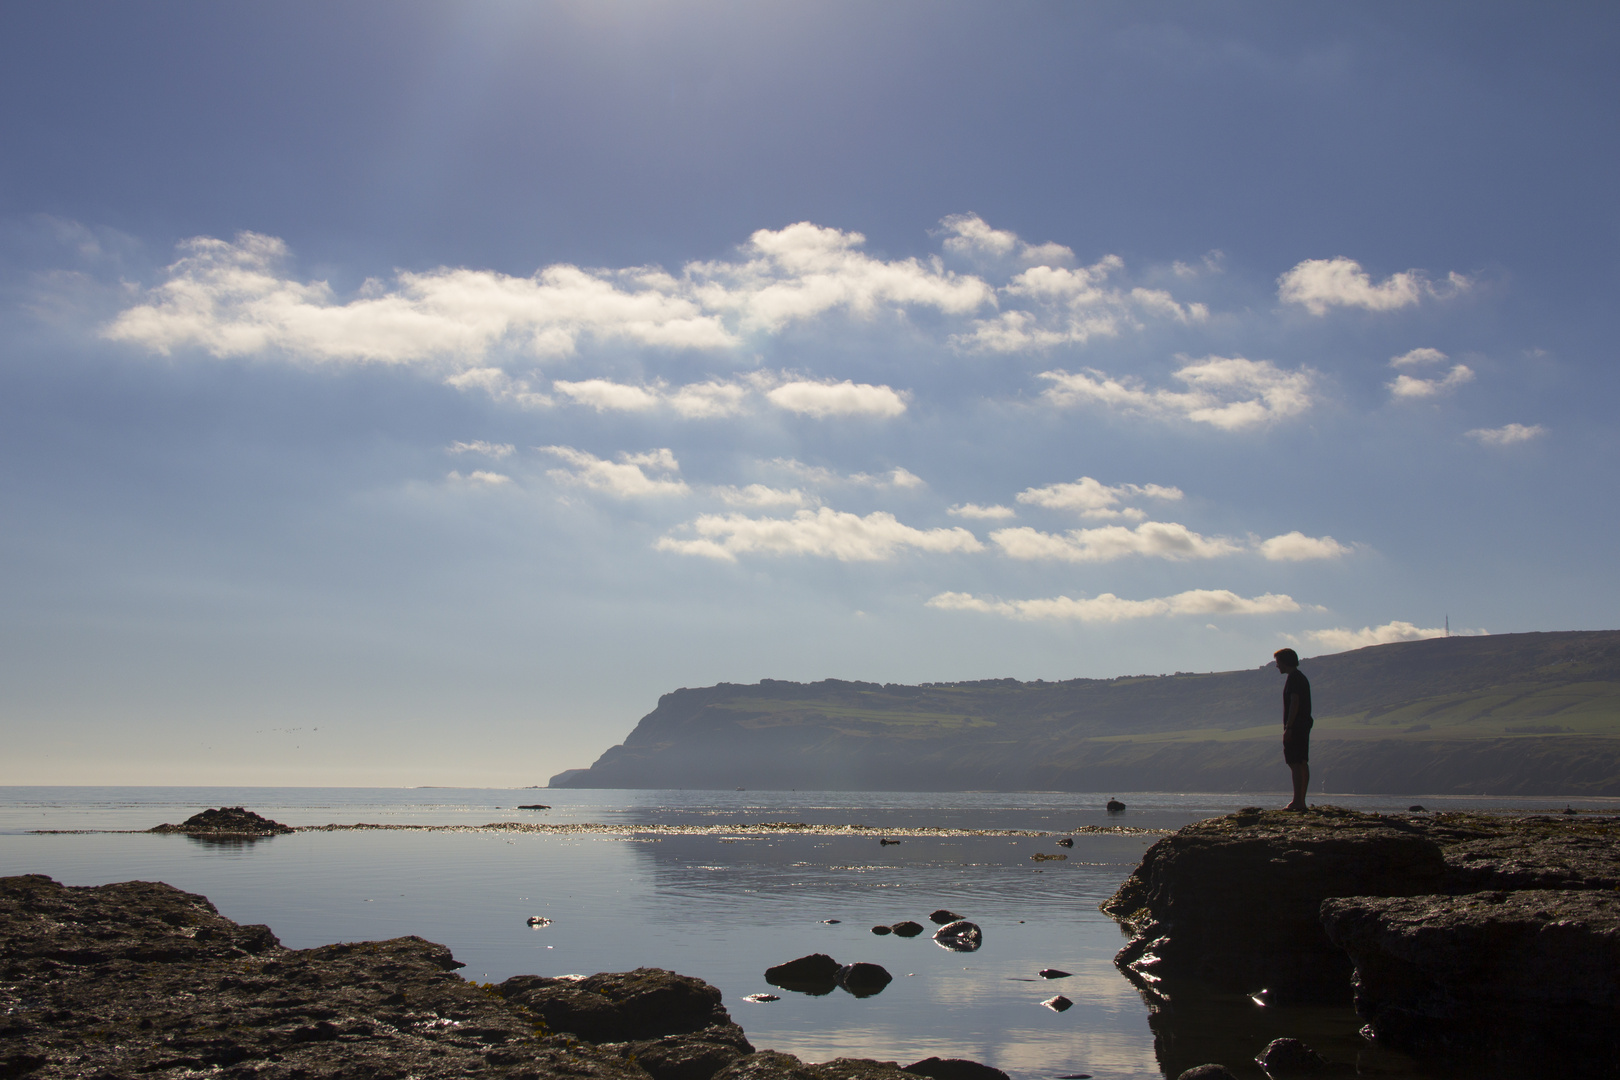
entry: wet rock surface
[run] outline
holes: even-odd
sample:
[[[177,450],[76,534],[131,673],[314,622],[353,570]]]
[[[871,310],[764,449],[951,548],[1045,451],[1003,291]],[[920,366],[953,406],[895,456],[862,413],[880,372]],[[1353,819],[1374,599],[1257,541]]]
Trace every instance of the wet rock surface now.
[[[1329,1062],[1302,1040],[1291,1038],[1278,1038],[1269,1043],[1256,1058],[1256,1062],[1272,1077],[1281,1080],[1286,1077],[1316,1075],[1329,1069]]]
[[[178,833],[196,836],[262,837],[295,832],[293,828],[241,807],[209,808],[194,815],[181,824],[162,824],[147,831],[155,833]]]
[[[497,986],[472,984],[454,973],[461,966],[445,947],[414,936],[296,950],[283,947],[267,926],[241,926],[221,916],[206,898],[151,881],[68,888],[41,874],[0,878],[0,1077],[40,1079],[143,1076],[167,1080],[209,1075],[237,1080],[309,1080],[356,1077],[380,1080],[499,1077],[505,1080],[711,1080],[907,1080],[896,1064],[848,1059],[817,1065],[753,1047],[725,1010],[716,987],[655,967],[565,980],[520,975]]]
[[[766,969],[765,979],[772,985],[798,992],[819,996],[830,993],[836,988],[838,974],[842,965],[828,954],[815,953]]]
[[[933,936],[934,940],[942,946],[953,951],[964,952],[975,951],[982,946],[983,936],[981,928],[973,922],[963,919],[959,919],[941,926]]]
[[[1139,867],[1103,908],[1133,933],[1116,960],[1155,1010],[1155,1033],[1195,997],[1231,995],[1283,1004],[1355,1004],[1380,1043],[1444,1062],[1466,1055],[1491,1076],[1561,1068],[1569,1075],[1613,1075],[1619,1062],[1620,956],[1620,819],[1564,815],[1509,818],[1478,814],[1375,815],[1322,806],[1303,813],[1251,809],[1186,827],[1150,848]],[[1593,1072],[1594,1053],[1607,1063]]]

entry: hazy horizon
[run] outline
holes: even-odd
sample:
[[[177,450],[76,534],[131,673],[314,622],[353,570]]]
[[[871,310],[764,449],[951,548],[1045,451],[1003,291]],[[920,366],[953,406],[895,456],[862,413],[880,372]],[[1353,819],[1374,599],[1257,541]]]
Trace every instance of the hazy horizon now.
[[[1452,634],[1615,626],[1616,144],[1620,11],[1594,6],[957,3],[310,3],[265,5],[12,5],[0,13],[0,589],[1,784],[530,785],[594,761],[672,689],[769,678],[907,683],[1254,669],[1284,644],[1310,654]]]

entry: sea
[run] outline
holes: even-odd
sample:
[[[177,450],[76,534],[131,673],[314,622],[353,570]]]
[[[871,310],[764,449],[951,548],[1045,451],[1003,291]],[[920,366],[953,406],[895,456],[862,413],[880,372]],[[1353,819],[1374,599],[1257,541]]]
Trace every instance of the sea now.
[[[931,1056],[985,1061],[1019,1080],[1171,1078],[1192,1065],[1214,1060],[1253,1080],[1264,1076],[1252,1059],[1273,1037],[1295,1036],[1362,1075],[1433,1080],[1433,1074],[1363,1038],[1352,1008],[1270,1008],[1242,998],[1179,1003],[1155,1014],[1111,962],[1125,935],[1099,908],[1165,831],[1256,803],[1280,805],[1287,796],[1156,793],[888,793],[561,789],[114,787],[0,787],[0,874],[41,873],[73,886],[147,879],[205,895],[229,919],[268,925],[289,948],[417,935],[450,947],[468,979],[493,983],[518,974],[558,976],[656,965],[713,983],[753,1044],[820,1061],[846,1055],[907,1063]],[[289,825],[424,825],[457,828],[310,831],[236,844],[139,831],[219,806],[242,806]],[[796,994],[767,984],[765,968],[818,951],[843,962],[880,963],[895,979],[876,996]],[[1364,811],[1476,810],[1525,815],[1576,807],[1616,812],[1620,800],[1330,796],[1323,801]],[[969,954],[934,943],[928,914],[944,907],[980,925],[984,944]],[[555,826],[596,825],[605,829],[544,832],[482,831],[484,825],[514,821]],[[865,826],[833,833],[761,831],[750,826],[785,822],[814,826]],[[871,931],[906,919],[931,931],[909,939]],[[881,830],[943,830],[880,844]],[[1045,1003],[1060,995],[1073,1003],[1060,1011]]]

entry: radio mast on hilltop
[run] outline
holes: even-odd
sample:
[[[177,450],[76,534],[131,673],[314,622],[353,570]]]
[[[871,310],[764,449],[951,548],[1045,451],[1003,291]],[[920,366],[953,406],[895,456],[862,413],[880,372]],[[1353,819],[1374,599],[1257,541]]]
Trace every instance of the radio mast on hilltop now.
[[[1449,613],[1447,613],[1445,617],[1445,637],[1449,638]]]

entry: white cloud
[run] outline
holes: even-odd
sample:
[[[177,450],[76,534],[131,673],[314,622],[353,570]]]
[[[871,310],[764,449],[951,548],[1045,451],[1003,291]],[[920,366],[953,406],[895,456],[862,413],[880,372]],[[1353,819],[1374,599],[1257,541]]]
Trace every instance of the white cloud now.
[[[690,419],[704,419],[730,416],[742,413],[747,392],[745,388],[736,384],[711,380],[706,382],[685,385],[667,396],[668,403],[680,416]]]
[[[1172,272],[1176,277],[1185,279],[1198,277],[1204,274],[1219,274],[1224,272],[1225,253],[1219,249],[1211,249],[1200,261],[1200,265],[1194,265],[1178,260],[1172,264]]]
[[[761,390],[766,401],[774,407],[819,419],[842,416],[891,417],[905,412],[907,393],[887,386],[843,382],[788,379],[763,371],[749,376],[752,387],[740,383],[711,380],[670,389],[661,382],[638,385],[597,378],[575,381],[556,380],[551,387],[558,394],[599,411],[644,412],[666,407],[685,419],[715,419],[738,415],[747,410],[751,393]],[[499,400],[512,399],[514,383],[497,369],[484,368],[446,380],[459,387],[480,386]],[[549,396],[529,394],[539,404],[552,404]]]
[[[915,489],[927,486],[925,481],[915,474],[902,467],[897,467],[884,475],[884,478],[877,483],[901,489]],[[856,474],[861,477],[865,474]]]
[[[514,379],[499,368],[489,367],[478,367],[445,378],[445,383],[459,390],[482,390],[496,401],[512,403],[522,408],[536,409],[549,407],[554,404],[553,399],[547,395],[534,391],[526,380]]]
[[[494,487],[512,483],[511,478],[503,474],[482,470],[476,470],[465,476],[458,471],[453,471],[446,475],[450,481],[478,486]]]
[[[906,395],[886,385],[856,384],[849,380],[820,382],[797,380],[784,383],[767,392],[765,396],[774,405],[785,410],[817,418],[848,416],[893,417],[906,412]]]
[[[1389,366],[1396,368],[1443,362],[1448,358],[1447,354],[1437,349],[1426,347],[1419,347],[1390,359]]]
[[[1297,530],[1270,538],[1259,544],[1259,551],[1264,558],[1271,561],[1303,561],[1338,558],[1350,553],[1353,547],[1340,543],[1330,536],[1310,537]]]
[[[1133,555],[1178,561],[1221,557],[1244,551],[1243,545],[1225,538],[1203,536],[1177,523],[1147,521],[1133,529],[1118,525],[1071,530],[1064,534],[1045,533],[1026,526],[997,530],[989,538],[1009,557],[1022,560],[1057,560],[1073,562],[1106,562]]]
[[[1023,620],[1060,620],[1109,623],[1141,618],[1183,615],[1273,614],[1299,611],[1299,604],[1287,595],[1271,593],[1247,599],[1227,590],[1190,590],[1172,596],[1142,600],[1125,600],[1111,593],[1079,599],[1062,596],[1046,599],[1006,601],[976,597],[968,593],[944,592],[930,599],[926,605],[945,610],[975,611]]]
[[[624,344],[650,348],[734,350],[756,335],[836,313],[867,319],[881,312],[929,309],[968,323],[951,341],[968,348],[1004,351],[1080,343],[1140,326],[1144,317],[1197,323],[1209,315],[1204,305],[1180,303],[1167,291],[1115,283],[1125,264],[1111,254],[1084,268],[1072,268],[1073,252],[1060,244],[1031,245],[971,214],[944,219],[946,252],[991,259],[1003,267],[1000,287],[983,277],[946,270],[940,258],[883,260],[863,252],[864,236],[807,222],[755,231],[732,259],[688,262],[674,273],[656,267],[590,268],[554,263],[525,278],[490,270],[445,267],[370,279],[351,295],[341,296],[326,282],[295,277],[286,245],[278,238],[243,232],[232,242],[204,236],[184,241],[160,283],[144,291],[102,331],[105,336],[161,353],[192,346],[222,357],[277,355],[299,361],[429,365],[448,370],[509,367],[514,356],[535,359],[571,355],[585,345]],[[738,389],[717,381],[675,393],[670,401],[684,416],[728,415],[740,406]]]
[[[1278,278],[1280,300],[1301,304],[1313,315],[1322,316],[1332,306],[1359,307],[1371,311],[1390,311],[1416,304],[1426,297],[1446,297],[1465,291],[1473,284],[1468,278],[1454,272],[1448,275],[1446,288],[1436,288],[1421,271],[1411,270],[1394,274],[1376,285],[1357,261],[1341,256],[1330,259],[1309,259],[1301,262]]]
[[[1002,352],[1047,348],[1068,344],[1083,344],[1096,337],[1116,337],[1124,328],[1140,328],[1139,314],[1148,314],[1184,322],[1201,322],[1209,316],[1203,304],[1180,305],[1168,292],[1143,288],[1126,289],[1109,284],[1109,279],[1124,268],[1119,256],[1109,255],[1088,267],[1073,268],[1051,265],[1033,265],[1013,278],[1000,292],[1007,301],[1034,304],[1034,311],[1014,307],[988,318],[974,321],[967,332],[953,336],[953,343],[964,348]]]
[[[1445,628],[1420,628],[1409,622],[1395,620],[1375,628],[1365,627],[1360,630],[1341,628],[1312,631],[1305,634],[1305,638],[1322,646],[1342,651],[1389,643],[1436,638],[1447,635]]]
[[[512,444],[495,444],[481,440],[471,442],[456,441],[449,447],[448,452],[453,454],[476,453],[499,459],[509,456],[516,450]]]
[[[278,238],[244,232],[233,243],[203,236],[181,243],[181,258],[168,268],[166,281],[146,293],[145,301],[122,312],[104,332],[108,338],[133,342],[165,355],[178,347],[197,346],[221,358],[282,351],[307,360],[402,363],[449,359],[472,365],[502,345],[541,357],[570,354],[583,336],[678,348],[724,348],[738,341],[719,318],[679,291],[675,280],[644,271],[588,271],[569,265],[552,265],[527,278],[461,268],[398,273],[391,288],[373,278],[354,299],[342,303],[325,281],[299,282],[282,272],[288,249]]]
[[[776,458],[767,463],[771,467],[797,477],[806,484],[823,487],[852,486],[882,489],[914,489],[928,486],[925,481],[905,468],[897,466],[889,471],[875,474],[863,472],[843,475],[825,467],[810,465],[791,458]]]
[[[1445,377],[1438,379],[1424,379],[1405,374],[1400,375],[1387,385],[1393,397],[1400,400],[1419,400],[1441,395],[1473,380],[1474,372],[1465,365],[1457,363]]]
[[[1133,380],[1117,379],[1094,369],[1076,375],[1062,370],[1042,372],[1038,377],[1053,383],[1041,396],[1060,407],[1090,401],[1121,411],[1163,419],[1186,419],[1231,431],[1244,429],[1302,413],[1311,406],[1312,375],[1307,369],[1283,370],[1269,362],[1211,356],[1199,361],[1186,361],[1173,375],[1190,386],[1188,391],[1146,388]]]
[[[1145,485],[1127,484],[1108,486],[1086,475],[1071,483],[1062,483],[1027,489],[1017,495],[1017,501],[1049,508],[1075,510],[1085,517],[1107,519],[1123,517],[1138,520],[1145,516],[1144,511],[1120,506],[1122,501],[1149,498],[1174,501],[1183,498],[1183,492],[1178,488],[1152,484]]]
[[[1465,433],[1485,445],[1498,446],[1512,445],[1529,441],[1545,435],[1546,429],[1541,425],[1527,425],[1511,423],[1499,428],[1489,429],[1473,429]]]
[[[947,513],[971,519],[986,520],[998,520],[1011,518],[1016,516],[1016,511],[1009,507],[999,505],[983,506],[971,503],[967,503],[948,508]]]
[[[779,230],[758,229],[743,248],[744,262],[698,262],[687,264],[684,275],[691,284],[690,293],[705,309],[737,315],[744,330],[778,331],[787,325],[839,308],[857,316],[870,316],[883,306],[928,306],[949,314],[966,314],[994,301],[993,289],[979,278],[946,271],[936,260],[926,263],[914,258],[884,262],[856,250],[866,242],[863,235],[801,222]]]
[[[574,483],[621,497],[669,496],[686,494],[690,489],[678,478],[648,476],[644,469],[666,472],[678,471],[678,463],[670,449],[660,449],[640,454],[622,453],[618,462],[606,461],[584,451],[565,446],[547,446],[536,448],[560,459],[573,468],[548,470],[549,475],[564,482]]]
[[[696,539],[661,538],[656,547],[661,550],[733,561],[742,554],[813,555],[847,561],[879,561],[891,558],[904,549],[938,552],[977,552],[984,546],[971,532],[959,527],[920,530],[900,523],[892,514],[877,511],[864,517],[823,507],[816,510],[800,510],[791,519],[751,518],[740,514],[700,516],[686,527],[698,534]]]
[[[797,488],[783,490],[756,483],[740,488],[733,486],[722,486],[714,489],[716,495],[729,505],[764,508],[782,506],[801,506],[816,501]]]
[[[657,390],[597,378],[574,382],[558,380],[553,382],[552,389],[580,403],[595,408],[597,412],[612,411],[645,411],[655,408],[660,404],[661,396]]]
[[[1004,259],[1016,253],[1019,262],[1029,265],[1062,265],[1073,260],[1074,254],[1070,248],[1056,243],[1032,245],[1021,240],[1014,232],[992,228],[976,214],[949,215],[940,222],[943,230],[950,234],[943,244],[946,251],[959,256]]]

